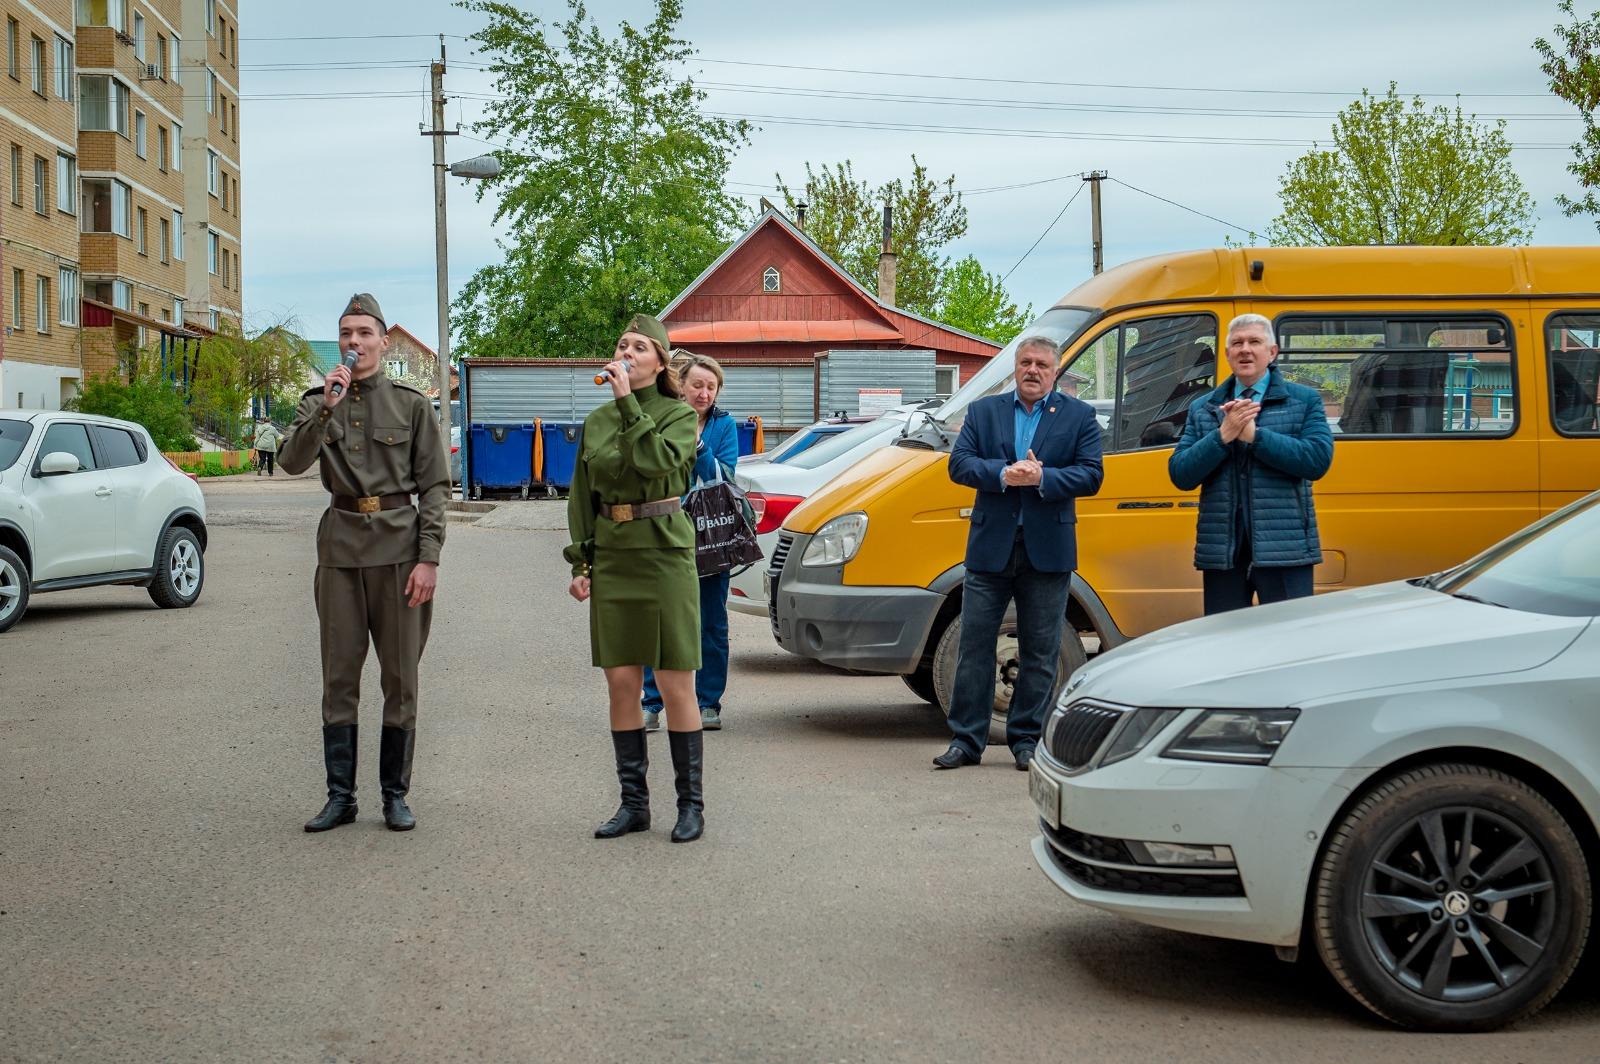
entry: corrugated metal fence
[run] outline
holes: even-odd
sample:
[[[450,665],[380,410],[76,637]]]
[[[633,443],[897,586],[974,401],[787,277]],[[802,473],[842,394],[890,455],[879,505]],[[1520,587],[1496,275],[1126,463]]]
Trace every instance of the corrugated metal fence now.
[[[860,413],[861,391],[866,390],[899,389],[902,403],[932,398],[937,392],[934,351],[928,350],[832,350],[817,356],[817,388],[819,417],[841,412],[852,415]]]

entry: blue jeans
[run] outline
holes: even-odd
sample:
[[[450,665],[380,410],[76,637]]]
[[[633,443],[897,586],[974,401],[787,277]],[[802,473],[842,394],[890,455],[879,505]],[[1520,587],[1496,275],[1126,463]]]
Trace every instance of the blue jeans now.
[[[699,709],[721,709],[721,700],[726,688],[729,663],[729,630],[727,604],[731,575],[723,574],[699,578],[702,627],[701,643],[702,667],[694,674]],[[644,673],[642,706],[646,712],[660,712],[664,704],[651,669],[646,666]]]
[[[1016,542],[1006,569],[998,573],[966,572],[961,611],[962,628],[949,723],[953,743],[979,759],[987,745],[996,684],[996,643],[1009,601],[1016,600],[1020,667],[1008,713],[1005,742],[1015,755],[1037,746],[1055,682],[1071,572],[1041,572],[1032,568],[1020,537]]]

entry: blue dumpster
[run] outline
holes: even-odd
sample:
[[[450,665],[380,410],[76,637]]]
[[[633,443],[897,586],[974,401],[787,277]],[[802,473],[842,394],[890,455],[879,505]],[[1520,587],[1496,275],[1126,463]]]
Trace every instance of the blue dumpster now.
[[[472,486],[473,496],[481,498],[483,491],[518,491],[526,499],[534,482],[532,469],[535,429],[534,424],[491,425],[479,423],[470,426],[470,443]]]
[[[749,417],[737,425],[739,457],[744,457],[764,451],[764,443],[761,419],[757,417]]]
[[[543,482],[552,489],[565,490],[570,488],[576,464],[582,428],[581,423],[543,423],[542,428],[543,450]]]

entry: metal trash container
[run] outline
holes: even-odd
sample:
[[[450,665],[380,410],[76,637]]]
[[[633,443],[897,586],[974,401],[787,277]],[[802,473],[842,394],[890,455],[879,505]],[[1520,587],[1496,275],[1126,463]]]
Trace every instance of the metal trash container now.
[[[739,456],[743,457],[764,452],[764,434],[761,417],[751,417],[746,419],[737,426]]]
[[[472,492],[473,498],[481,498],[484,491],[518,491],[525,500],[534,484],[533,459],[536,425],[529,423],[510,425],[472,424],[470,430]]]
[[[570,489],[577,461],[582,429],[581,423],[555,423],[541,424],[543,451],[543,483],[553,491]]]

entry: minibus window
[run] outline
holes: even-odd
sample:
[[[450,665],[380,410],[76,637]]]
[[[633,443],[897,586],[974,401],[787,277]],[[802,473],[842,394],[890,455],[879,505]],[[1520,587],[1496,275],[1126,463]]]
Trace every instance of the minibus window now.
[[[1216,386],[1218,320],[1211,314],[1185,314],[1136,319],[1111,328],[1082,348],[1069,364],[1061,385],[1063,392],[1075,388],[1077,397],[1097,404],[1116,399],[1109,426],[1103,430],[1103,448],[1108,452],[1175,445],[1182,434],[1191,402]]]
[[[1509,331],[1503,321],[1478,317],[1454,319],[1431,316],[1316,317],[1293,315],[1278,320],[1279,364],[1285,378],[1320,391],[1332,429],[1344,436],[1509,436],[1515,425],[1518,400]]]
[[[1555,429],[1565,436],[1600,436],[1600,350],[1600,315],[1556,314],[1549,319],[1546,329],[1550,368],[1550,406]]]
[[[1062,346],[1073,339],[1099,312],[1088,308],[1076,307],[1056,307],[1047,312],[1020,333],[932,415],[948,429],[958,428],[964,420],[966,407],[978,399],[1008,391],[1014,387],[1015,351],[1020,339],[1043,334]],[[1065,389],[1068,382],[1064,380],[1057,386]]]

